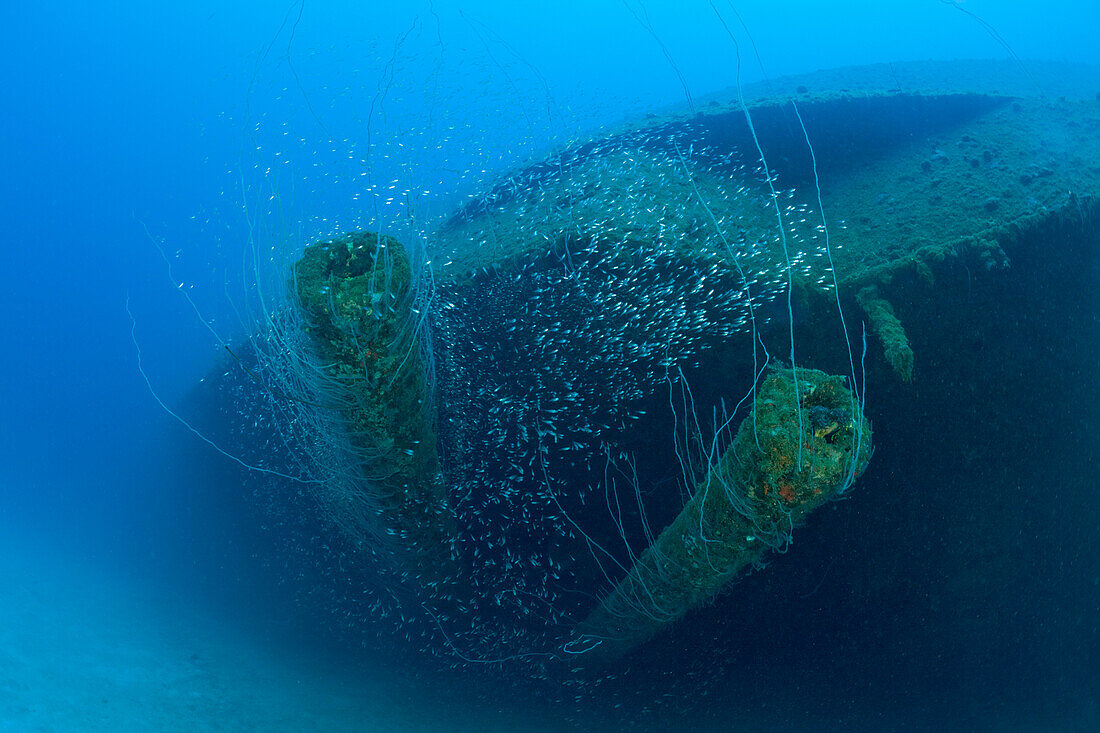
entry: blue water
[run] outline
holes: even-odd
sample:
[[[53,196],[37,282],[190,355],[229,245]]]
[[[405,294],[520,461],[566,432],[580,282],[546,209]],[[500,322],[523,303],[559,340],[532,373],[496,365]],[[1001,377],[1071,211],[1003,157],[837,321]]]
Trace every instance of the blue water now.
[[[438,2],[191,3],[170,5],[59,3],[8,8],[0,28],[0,243],[4,273],[0,296],[0,730],[619,730],[638,729],[1091,730],[1100,718],[1100,592],[1094,483],[1098,444],[1096,253],[1079,252],[1080,262],[1033,262],[1043,307],[1014,304],[1022,329],[989,334],[989,353],[1028,354],[1016,364],[949,368],[924,382],[925,412],[884,384],[871,384],[878,414],[904,415],[878,446],[880,464],[851,500],[824,509],[823,527],[743,586],[742,617],[725,617],[738,603],[705,608],[680,641],[685,656],[655,671],[633,669],[603,683],[557,677],[501,682],[512,670],[423,653],[391,623],[345,618],[356,606],[309,595],[308,588],[332,589],[341,571],[312,555],[321,543],[307,522],[279,524],[239,471],[160,408],[138,370],[129,309],[147,373],[161,401],[179,410],[224,355],[205,323],[234,345],[244,336],[237,307],[251,273],[249,240],[292,234],[300,244],[345,231],[451,212],[502,173],[603,128],[699,100],[737,83],[735,55],[723,19],[741,40],[744,83],[846,65],[937,59],[1038,59],[1099,64],[1100,5],[1086,0],[851,3],[564,2],[538,3]],[[989,386],[1015,408],[993,430],[982,416],[956,417],[971,382]],[[978,581],[954,569],[1008,552],[1019,574]],[[701,670],[687,657],[710,648],[731,652],[717,673]],[[1016,509],[972,499],[974,493],[1008,492]],[[1035,285],[1010,280],[1015,294]]]

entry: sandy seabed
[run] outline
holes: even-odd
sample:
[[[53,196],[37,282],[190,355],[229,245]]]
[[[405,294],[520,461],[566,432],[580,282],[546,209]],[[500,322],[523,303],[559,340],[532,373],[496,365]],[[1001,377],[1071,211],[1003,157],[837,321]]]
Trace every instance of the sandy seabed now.
[[[108,565],[74,551],[69,557],[40,538],[22,537],[0,530],[0,732],[59,731],[472,731],[500,727],[503,723],[425,704],[429,699],[403,671],[384,667],[350,670],[283,651],[279,645],[241,637],[239,631],[177,598],[170,598],[112,573]]]

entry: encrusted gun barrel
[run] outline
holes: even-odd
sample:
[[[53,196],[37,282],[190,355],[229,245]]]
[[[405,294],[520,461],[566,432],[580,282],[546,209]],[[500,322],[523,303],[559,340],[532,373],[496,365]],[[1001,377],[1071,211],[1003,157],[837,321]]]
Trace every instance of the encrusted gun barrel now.
[[[759,562],[768,549],[785,546],[793,529],[814,509],[847,490],[866,467],[872,450],[870,425],[844,379],[814,369],[774,369],[764,381],[756,397],[754,410],[741,424],[732,443],[708,469],[685,508],[640,557],[634,567],[577,629],[566,650],[604,660],[619,657],[712,597],[749,565]]]
[[[412,272],[407,254],[397,239],[360,232],[309,245],[294,270],[295,288],[319,362],[332,389],[331,406],[339,412],[358,460],[358,474],[330,488],[323,499],[337,523],[352,537],[378,539],[393,538],[397,550],[413,556],[426,584],[434,584],[453,574],[450,560],[455,531],[441,472],[431,411],[431,389],[417,339],[420,319],[413,306]]]

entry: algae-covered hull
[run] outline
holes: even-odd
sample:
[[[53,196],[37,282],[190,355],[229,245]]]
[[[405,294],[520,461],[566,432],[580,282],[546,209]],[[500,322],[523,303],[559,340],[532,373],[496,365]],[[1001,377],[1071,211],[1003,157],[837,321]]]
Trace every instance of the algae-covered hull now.
[[[613,661],[725,591],[748,567],[761,565],[821,503],[845,494],[870,461],[872,442],[866,411],[868,382],[911,391],[925,380],[930,309],[981,279],[995,279],[1053,237],[1077,238],[1092,230],[1100,185],[1100,103],[1086,97],[1050,99],[1029,83],[1015,89],[988,81],[1005,77],[1005,66],[960,65],[963,81],[944,85],[935,64],[849,72],[862,81],[839,88],[830,74],[778,81],[763,94],[715,101],[690,114],[655,117],[552,155],[501,180],[429,234],[426,252],[410,261],[398,239],[363,232],[308,246],[294,283],[317,372],[324,375],[347,439],[360,456],[356,475],[319,491],[343,532],[393,542],[404,594],[442,636],[442,648],[474,661],[542,657]],[[876,439],[892,429],[889,415],[876,419]],[[912,79],[929,77],[928,92]]]

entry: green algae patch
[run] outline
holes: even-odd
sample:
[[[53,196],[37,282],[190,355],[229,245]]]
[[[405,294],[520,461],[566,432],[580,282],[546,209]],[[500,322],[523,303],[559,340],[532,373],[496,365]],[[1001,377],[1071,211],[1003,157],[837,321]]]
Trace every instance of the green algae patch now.
[[[372,528],[354,525],[380,522],[385,531],[427,563],[435,580],[448,571],[453,540],[453,526],[440,467],[426,368],[420,353],[418,335],[419,316],[413,311],[412,272],[407,254],[401,244],[391,237],[360,232],[309,245],[294,269],[293,288],[306,320],[308,333],[327,386],[328,400],[340,415],[357,458],[359,475],[350,480],[356,489],[333,489],[347,494],[331,498],[345,515],[342,525],[356,535],[369,536]]]
[[[792,529],[802,524],[810,512],[849,489],[855,479],[865,470],[871,455],[871,427],[843,378],[812,369],[774,369],[761,385],[752,414],[743,420],[732,442],[698,482],[691,501],[638,559],[633,568],[578,627],[566,648],[575,653],[587,653],[593,661],[618,658],[714,596],[748,566],[759,563],[769,549],[781,549],[789,542]]]

